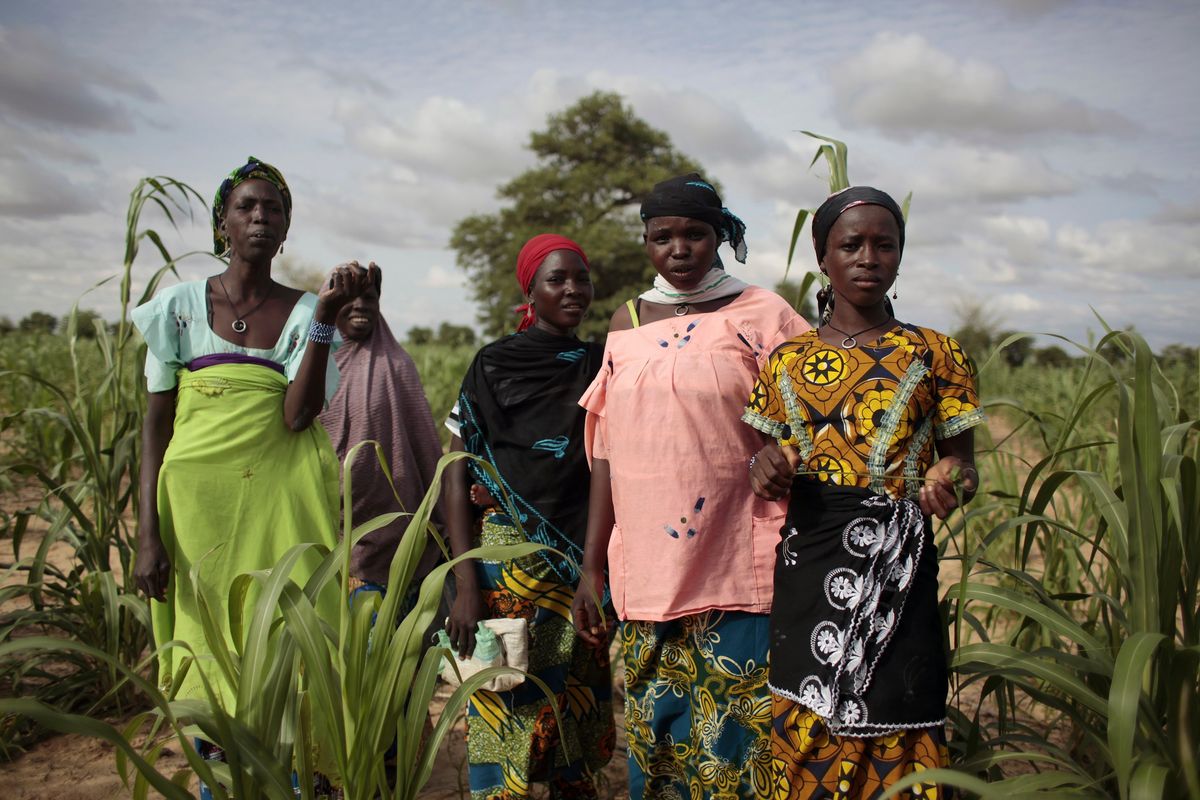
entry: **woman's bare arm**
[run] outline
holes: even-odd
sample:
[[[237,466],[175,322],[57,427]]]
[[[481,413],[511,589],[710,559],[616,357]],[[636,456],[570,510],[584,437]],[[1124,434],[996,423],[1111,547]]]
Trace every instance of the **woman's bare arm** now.
[[[138,550],[136,555],[134,574],[135,583],[148,597],[158,600],[165,600],[170,575],[171,563],[161,540],[157,502],[157,486],[164,455],[173,433],[175,411],[176,389],[149,393],[142,433],[142,452],[139,482]]]
[[[454,573],[457,592],[446,627],[451,646],[464,658],[473,652],[475,644],[475,632],[478,621],[488,616],[479,586],[474,560],[468,559],[455,566]],[[469,502],[469,478],[466,459],[459,459],[447,466],[443,474],[443,489],[441,499],[443,517],[452,555],[456,557],[472,548],[472,528],[474,516]],[[465,449],[458,435],[451,437],[450,452],[461,452]]]
[[[979,478],[974,461],[974,431],[969,429],[958,435],[937,441],[936,448],[940,459],[924,474],[927,482],[922,485],[919,494],[919,503],[924,514],[944,519],[960,504],[955,486],[961,491],[963,505],[971,500],[978,488]]]
[[[603,642],[605,630],[611,619],[604,621],[592,595],[603,596],[608,547],[615,521],[615,514],[612,497],[610,465],[606,459],[593,459],[591,467],[590,498],[587,528],[583,559],[581,580],[572,605],[572,615],[576,629],[581,638],[594,646]]]

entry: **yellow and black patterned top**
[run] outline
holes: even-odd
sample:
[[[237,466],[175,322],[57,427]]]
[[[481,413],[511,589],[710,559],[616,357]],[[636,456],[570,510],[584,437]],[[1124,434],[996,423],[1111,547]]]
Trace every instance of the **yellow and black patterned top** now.
[[[891,330],[872,342],[847,349],[821,341],[815,329],[785,343],[774,351],[754,386],[742,419],[753,427],[800,451],[806,467],[819,481],[864,488],[894,498],[917,496],[921,478],[934,459],[934,439],[950,438],[984,421],[978,398],[973,365],[956,340],[931,329],[898,322]]]

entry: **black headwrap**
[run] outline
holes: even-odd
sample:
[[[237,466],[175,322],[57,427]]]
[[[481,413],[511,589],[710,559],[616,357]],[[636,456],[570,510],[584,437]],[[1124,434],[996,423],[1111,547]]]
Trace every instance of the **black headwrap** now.
[[[814,245],[818,263],[823,261],[826,250],[828,236],[837,219],[849,208],[860,205],[878,205],[888,210],[896,220],[899,234],[898,247],[902,256],[905,236],[905,219],[900,207],[891,196],[884,192],[869,186],[856,186],[847,188],[828,197],[813,216],[811,225]],[[832,286],[826,285],[817,292],[818,309],[821,324],[827,324],[832,317],[833,307]],[[888,316],[895,315],[890,301],[885,296],[884,301]]]
[[[831,195],[817,210],[812,219],[812,232],[815,252],[819,263],[823,260],[830,231],[840,215],[853,206],[862,205],[878,205],[888,210],[896,220],[899,232],[899,248],[902,255],[905,235],[905,222],[902,210],[892,197],[884,192],[869,186],[853,186]]]
[[[690,173],[657,183],[641,205],[640,215],[643,222],[655,217],[672,216],[685,217],[705,222],[715,230],[720,242],[729,242],[739,262],[745,263],[748,250],[745,240],[746,227],[743,221],[723,206],[721,199],[713,186],[697,173]]]

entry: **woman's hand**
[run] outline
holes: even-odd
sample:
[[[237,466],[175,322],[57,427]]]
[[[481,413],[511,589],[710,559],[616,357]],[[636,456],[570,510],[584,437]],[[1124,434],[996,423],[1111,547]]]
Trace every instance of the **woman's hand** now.
[[[800,466],[802,460],[797,448],[790,446],[781,447],[777,442],[770,442],[755,455],[750,470],[750,480],[752,489],[757,496],[769,500],[777,500],[785,496],[790,492],[796,469]]]
[[[314,316],[318,322],[326,324],[335,324],[338,314],[345,305],[376,285],[379,269],[375,262],[370,262],[365,270],[356,260],[336,266],[331,272],[329,279],[323,286],[318,295],[318,302]]]
[[[477,623],[489,616],[481,593],[476,587],[464,588],[457,595],[446,622],[446,630],[452,647],[461,659],[469,657],[474,652]]]
[[[605,575],[602,569],[589,569],[585,568],[572,603],[572,618],[576,631],[580,638],[592,647],[598,646],[606,641],[608,633],[614,622],[612,615],[605,617],[597,606],[593,594],[600,597],[604,590]]]
[[[165,601],[167,588],[171,570],[171,564],[158,532],[156,523],[153,530],[145,530],[140,533],[134,576],[136,586],[151,599]]]
[[[940,459],[925,473],[926,483],[922,485],[919,491],[918,501],[924,515],[945,519],[959,504],[956,486],[961,490],[964,503],[970,500],[978,487],[978,474],[974,465],[956,456],[948,456]]]
[[[491,494],[486,487],[480,484],[472,484],[469,491],[469,497],[472,504],[485,509],[490,508],[498,507],[499,503]]]

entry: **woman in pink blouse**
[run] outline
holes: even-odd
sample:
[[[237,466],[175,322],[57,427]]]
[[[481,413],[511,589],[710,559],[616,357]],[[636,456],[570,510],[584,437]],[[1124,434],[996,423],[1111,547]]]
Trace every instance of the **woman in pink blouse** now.
[[[770,788],[770,698],[766,682],[773,565],[785,506],[753,496],[748,487],[747,467],[762,440],[739,421],[744,399],[774,347],[811,327],[780,297],[727,274],[716,251],[720,243],[729,242],[739,262],[745,260],[744,224],[724,207],[714,187],[694,173],[658,183],[641,207],[647,253],[658,273],[651,288],[613,314],[601,371],[579,403],[587,409],[586,444],[593,467],[583,570],[594,587],[603,586],[606,565],[625,663],[626,713],[631,798],[768,795]],[[578,592],[573,609],[577,631],[591,642],[602,638],[604,624],[589,592]]]

